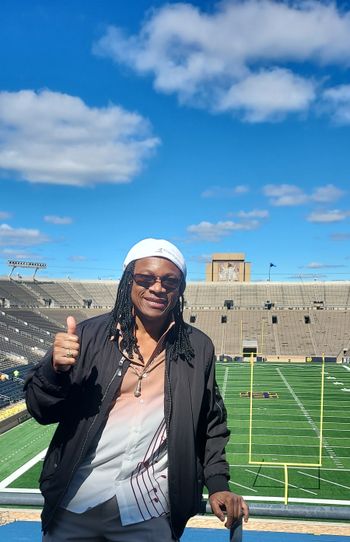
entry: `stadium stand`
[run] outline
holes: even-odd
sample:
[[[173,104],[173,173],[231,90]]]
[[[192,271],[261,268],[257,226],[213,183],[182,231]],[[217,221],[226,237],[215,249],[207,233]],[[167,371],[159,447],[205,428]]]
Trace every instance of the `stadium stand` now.
[[[211,336],[218,356],[225,354],[234,357],[241,357],[243,340],[252,340],[258,343],[259,354],[268,360],[277,360],[289,359],[303,361],[308,356],[326,355],[336,357],[340,362],[350,349],[350,281],[328,282],[291,282],[231,283],[189,282],[186,289],[184,318]],[[54,334],[64,328],[67,315],[72,314],[79,321],[110,310],[114,304],[117,281],[91,281],[53,280],[47,281],[10,279],[5,277],[0,279],[0,349],[8,358],[2,362],[12,364],[36,362],[48,347]]]
[[[19,283],[4,279],[0,281],[0,300],[2,300],[2,304],[4,307],[6,302],[12,306],[27,307],[31,307],[38,306],[39,300],[36,295],[31,293],[27,286],[23,283]]]
[[[18,365],[12,365],[6,368],[0,358],[0,371],[2,378],[0,380],[0,415],[2,412],[2,407],[15,403],[23,399],[23,384],[26,377],[32,366],[32,364]],[[10,415],[14,414],[18,411],[11,413]],[[0,417],[0,421],[5,418]],[[2,377],[6,376],[6,378]]]

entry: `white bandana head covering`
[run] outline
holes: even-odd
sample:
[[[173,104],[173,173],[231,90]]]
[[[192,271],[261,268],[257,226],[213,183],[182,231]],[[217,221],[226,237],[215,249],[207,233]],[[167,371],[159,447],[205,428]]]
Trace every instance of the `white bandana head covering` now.
[[[163,239],[146,238],[135,244],[129,251],[123,263],[123,270],[132,261],[144,258],[155,256],[166,258],[175,264],[180,269],[186,279],[187,270],[184,257],[176,246],[168,241]]]

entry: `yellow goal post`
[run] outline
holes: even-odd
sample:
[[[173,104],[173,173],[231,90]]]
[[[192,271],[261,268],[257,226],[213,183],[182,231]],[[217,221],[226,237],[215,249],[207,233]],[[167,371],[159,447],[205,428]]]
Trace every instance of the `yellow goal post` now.
[[[325,353],[322,354],[321,380],[320,397],[320,418],[319,441],[319,459],[317,463],[287,462],[281,462],[267,461],[269,462],[253,461],[252,458],[253,432],[253,396],[254,374],[254,368],[255,362],[253,353],[251,353],[250,360],[250,402],[249,425],[249,457],[248,461],[250,465],[269,466],[284,466],[284,504],[288,505],[288,467],[302,467],[306,468],[311,467],[322,467],[322,454],[323,432],[324,402],[324,386],[325,364]]]

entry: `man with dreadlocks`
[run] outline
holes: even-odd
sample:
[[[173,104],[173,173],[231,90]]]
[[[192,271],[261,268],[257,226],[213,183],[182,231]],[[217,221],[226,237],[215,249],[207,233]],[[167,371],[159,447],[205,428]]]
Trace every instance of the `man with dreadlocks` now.
[[[241,497],[230,492],[228,485],[229,471],[224,451],[229,435],[226,423],[226,411],[215,381],[214,353],[212,342],[206,335],[184,322],[182,314],[186,275],[186,265],[182,254],[173,244],[161,239],[144,239],[131,248],[124,262],[124,271],[119,284],[115,306],[112,313],[91,318],[77,326],[73,317],[67,318],[67,332],[57,334],[53,346],[28,378],[25,385],[28,409],[41,424],[59,423],[47,453],[40,479],[40,487],[45,500],[42,516],[43,542],[114,542],[155,541],[170,542],[179,539],[189,518],[199,511],[203,485],[207,486],[212,511],[230,528],[234,520],[243,516],[248,520],[248,507]]]

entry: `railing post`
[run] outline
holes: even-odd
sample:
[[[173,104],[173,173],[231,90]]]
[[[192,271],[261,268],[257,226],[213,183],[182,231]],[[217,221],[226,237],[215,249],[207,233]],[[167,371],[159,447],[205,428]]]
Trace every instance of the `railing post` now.
[[[242,527],[242,518],[240,518],[234,522],[230,530],[230,542],[242,542],[242,536],[243,532]]]

